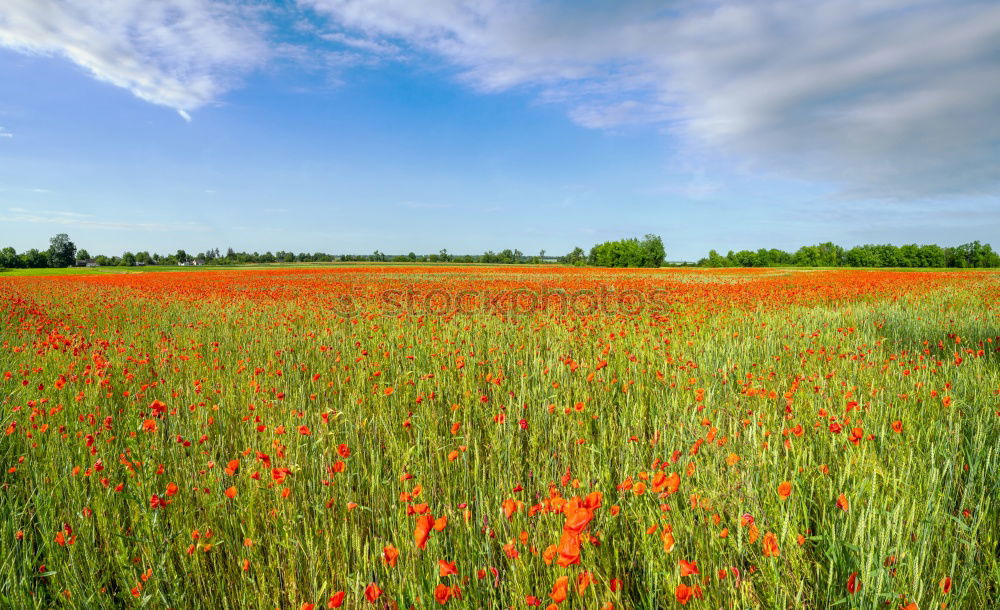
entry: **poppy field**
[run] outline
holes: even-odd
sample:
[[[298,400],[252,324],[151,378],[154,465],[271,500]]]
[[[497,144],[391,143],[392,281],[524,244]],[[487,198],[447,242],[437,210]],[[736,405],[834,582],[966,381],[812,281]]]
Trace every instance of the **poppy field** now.
[[[989,272],[590,269],[551,267],[358,267],[5,278],[0,288],[0,607],[23,608],[601,608],[991,608],[1000,601],[1000,275]]]

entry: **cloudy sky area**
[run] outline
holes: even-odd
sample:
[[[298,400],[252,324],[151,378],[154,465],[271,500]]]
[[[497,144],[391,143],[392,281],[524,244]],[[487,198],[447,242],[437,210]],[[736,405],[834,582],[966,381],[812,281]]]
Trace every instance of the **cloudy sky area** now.
[[[712,248],[796,247],[820,241],[958,244],[976,239],[1000,243],[1000,2],[946,0],[676,1],[302,0],[279,3],[198,0],[7,0],[0,4],[0,246],[45,248],[52,234],[63,231],[92,253],[224,249],[354,252],[479,252],[508,247],[559,254],[606,239],[652,232],[663,235],[670,259],[696,259]]]

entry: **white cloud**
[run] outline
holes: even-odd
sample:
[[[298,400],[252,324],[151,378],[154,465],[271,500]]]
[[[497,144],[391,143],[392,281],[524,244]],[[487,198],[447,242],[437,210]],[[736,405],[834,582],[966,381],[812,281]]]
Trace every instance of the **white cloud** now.
[[[4,127],[0,126],[0,138],[13,138],[13,134],[6,130]]]
[[[242,73],[262,63],[269,54],[256,18],[249,9],[227,3],[207,0],[6,0],[0,6],[0,45],[27,53],[63,56],[89,71],[98,79],[129,90],[141,99],[174,109],[186,120],[190,120],[189,112],[216,100],[233,85]]]
[[[566,105],[569,116],[583,126],[601,128],[647,123],[671,130],[693,151],[733,158],[753,169],[778,170],[794,176],[837,185],[847,196],[904,198],[995,193],[1000,182],[1000,61],[1000,3],[978,0],[769,0],[702,0],[665,5],[648,1],[579,4],[515,0],[298,0],[327,18],[357,50],[408,47],[436,55],[457,67],[459,79],[484,92],[529,86],[538,92],[539,100]]]
[[[533,0],[297,0],[307,11],[233,0],[6,0],[0,3],[0,45],[24,52],[64,56],[106,82],[125,88],[141,99],[174,109],[188,122],[194,109],[216,101],[248,71],[266,63],[330,72],[331,81],[342,81],[344,69],[393,61],[444,63],[455,67],[457,79],[482,93],[529,88],[542,103],[559,104],[581,126],[603,129],[645,125],[674,134],[683,154],[835,185],[846,197],[913,198],[997,193],[1000,177],[1000,4],[993,0],[709,0],[591,2]],[[278,15],[296,31],[295,43],[279,41],[278,25],[264,26],[264,17]],[[0,139],[13,137],[0,127]]]
[[[91,214],[53,210],[30,210],[18,207],[11,207],[6,210],[12,214],[0,215],[0,222],[8,223],[51,224],[93,229],[129,231],[161,232],[172,231],[182,232],[197,231],[206,231],[210,228],[200,223],[192,222],[131,222],[119,220],[106,220],[97,218]]]
[[[50,217],[67,218],[89,218],[93,215],[67,211],[43,210],[31,210],[19,207],[10,207],[6,210],[19,214],[36,215],[46,215]]]

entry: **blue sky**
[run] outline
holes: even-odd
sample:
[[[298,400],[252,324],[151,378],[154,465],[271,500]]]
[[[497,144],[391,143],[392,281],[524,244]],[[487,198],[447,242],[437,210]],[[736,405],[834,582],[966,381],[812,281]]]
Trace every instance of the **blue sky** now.
[[[44,248],[54,233],[65,232],[90,253],[224,249],[371,253],[478,252],[508,248],[557,254],[605,240],[654,232],[663,236],[671,260],[697,259],[710,249],[787,248],[829,240],[848,245],[874,242],[955,244],[1000,236],[1000,5],[991,2],[839,1],[568,2],[425,0],[306,0],[278,3],[165,0],[154,5],[139,0],[9,0],[0,7],[0,246]]]

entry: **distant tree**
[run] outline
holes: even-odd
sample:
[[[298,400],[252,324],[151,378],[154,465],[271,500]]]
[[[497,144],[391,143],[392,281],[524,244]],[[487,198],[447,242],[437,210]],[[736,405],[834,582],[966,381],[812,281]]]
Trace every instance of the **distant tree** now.
[[[591,250],[588,259],[589,264],[604,267],[660,267],[665,259],[665,251],[660,237],[648,233],[641,242],[635,238],[624,239],[617,241],[610,241],[595,245]]]
[[[438,260],[441,262],[448,262],[451,260],[451,256],[448,254],[447,249],[440,249],[438,256]]]
[[[44,268],[50,266],[49,253],[48,251],[42,251],[32,248],[20,254],[21,263],[21,267],[28,268]]]
[[[991,268],[1000,267],[1000,254],[993,251],[990,245],[974,241],[960,246],[942,248],[934,244],[926,245],[908,244],[898,247],[891,244],[869,244],[855,246],[847,250],[830,242],[802,247],[793,254],[776,249],[766,250],[760,249],[755,254],[748,251],[730,252],[727,257],[720,257],[714,249],[709,252],[709,257],[700,260],[698,264],[702,266],[720,266],[723,261],[731,265],[750,266],[781,265],[793,264],[800,266],[838,267],[845,265],[855,267],[922,267],[929,268],[952,267],[959,268],[986,267]]]
[[[640,266],[657,268],[661,266],[665,259],[665,249],[661,238],[657,235],[647,233],[641,243],[641,257]]]
[[[830,242],[820,244],[811,246],[804,246],[795,253],[792,258],[792,263],[797,266],[816,267],[836,267],[845,263],[846,255],[843,248]]]
[[[733,257],[738,267],[753,267],[757,266],[757,256],[753,251],[747,250],[741,250],[733,254]]]
[[[802,246],[793,256],[793,264],[797,266],[812,267],[820,266],[820,254],[819,249],[815,246]]]
[[[0,252],[0,268],[19,268],[23,266],[23,261],[18,255],[13,247],[4,247]]]
[[[189,256],[187,254],[183,249],[178,249],[174,256],[176,263],[185,263],[189,260]]]
[[[814,247],[816,254],[816,266],[833,267],[839,266],[843,263],[844,253],[843,248],[830,242],[825,242]]]
[[[845,252],[845,263],[850,266],[855,267],[871,267],[876,265],[872,264],[875,254],[869,246],[855,246]]]
[[[902,246],[898,250],[898,265],[901,267],[920,267],[920,250],[918,245],[914,244],[907,244]]]
[[[773,248],[768,250],[769,258],[769,264],[788,265],[792,263],[792,255],[785,251]]]
[[[561,258],[560,262],[571,265],[580,266],[586,264],[586,253],[581,247],[575,247],[573,250]]]
[[[900,266],[899,250],[896,246],[889,244],[879,245],[873,246],[879,260],[879,264],[876,266],[887,267],[896,267]]]
[[[48,252],[48,262],[51,267],[67,267],[75,265],[76,255],[76,246],[65,233],[60,233],[50,239],[50,246]]]
[[[136,262],[136,258],[134,254],[128,251],[123,253],[121,260],[121,265],[126,266],[135,266]]]
[[[711,249],[708,256],[706,263],[708,267],[717,268],[723,267],[727,266],[727,259],[723,257],[715,250]]]
[[[90,259],[91,257],[89,253],[86,249],[79,249],[76,254],[76,261],[85,261]]]
[[[921,267],[936,268],[945,267],[947,260],[944,249],[936,245],[922,245],[919,250],[919,259]]]

